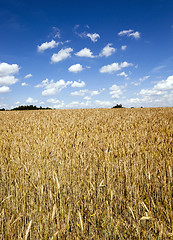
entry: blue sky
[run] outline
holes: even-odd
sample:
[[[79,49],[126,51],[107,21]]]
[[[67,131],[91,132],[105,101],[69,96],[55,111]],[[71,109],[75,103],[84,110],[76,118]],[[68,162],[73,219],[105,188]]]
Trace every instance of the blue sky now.
[[[44,1],[0,0],[0,108],[10,109],[20,105],[33,105],[56,108],[84,108],[111,107],[117,104],[121,104],[126,107],[146,107],[173,106],[173,0],[130,0],[119,1],[113,0],[101,1],[82,1],[76,0],[68,1]]]

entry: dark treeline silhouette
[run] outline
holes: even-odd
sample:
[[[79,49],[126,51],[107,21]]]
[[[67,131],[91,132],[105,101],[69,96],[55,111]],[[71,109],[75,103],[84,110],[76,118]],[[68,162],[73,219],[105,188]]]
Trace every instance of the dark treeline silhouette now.
[[[3,109],[0,109],[0,111],[5,111],[5,108],[1,108]]]
[[[19,106],[12,109],[11,108],[12,112],[14,110],[50,110],[52,109],[48,107],[44,108],[40,106],[39,108],[35,106],[31,105],[26,105],[28,106]]]
[[[122,105],[123,104],[118,104],[115,106],[112,107],[114,108],[123,108]]]

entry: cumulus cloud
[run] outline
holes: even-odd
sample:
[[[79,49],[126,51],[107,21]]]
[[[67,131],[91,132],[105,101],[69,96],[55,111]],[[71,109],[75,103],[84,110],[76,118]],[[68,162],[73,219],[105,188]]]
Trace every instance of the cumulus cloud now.
[[[104,56],[107,57],[111,56],[115,51],[116,53],[116,49],[110,46],[114,45],[110,43],[108,43],[103,49],[99,55],[100,57]]]
[[[55,104],[60,103],[60,100],[53,98],[47,99],[47,102],[50,103]]]
[[[121,64],[117,63],[112,63],[112,64],[101,67],[100,71],[99,69],[100,73],[111,73],[121,70],[121,69],[126,67],[133,66],[133,64],[131,63],[129,63],[125,61],[126,62],[119,63]]]
[[[72,92],[71,93],[72,96],[83,96],[90,91],[86,89],[84,90],[83,90]]]
[[[126,79],[128,76],[129,75],[124,72],[122,72],[116,75],[119,76],[124,76]]]
[[[34,98],[28,97],[28,100],[27,98],[26,103],[31,103],[29,104],[37,103],[39,101],[37,100],[32,99]]]
[[[104,91],[105,91],[105,88],[101,88],[103,89],[90,91],[91,96],[93,96],[98,95]]]
[[[71,93],[72,96],[84,96],[86,94],[90,94],[90,96],[94,96],[98,95],[104,91],[106,89],[104,88],[103,88],[99,90],[90,90],[86,89],[74,92]]]
[[[152,90],[148,89],[142,89],[139,94],[141,95],[150,96],[155,96],[159,95],[159,96],[164,94],[164,92],[156,90],[157,89],[150,89]]]
[[[75,81],[71,84],[71,87],[76,87],[81,88],[86,86],[84,85],[86,85],[84,81],[79,81],[81,80],[77,81],[79,82]]]
[[[24,82],[20,84],[22,85],[20,86],[28,86],[30,85]]]
[[[2,86],[1,88],[0,86],[0,93],[6,93],[10,91],[10,88],[6,86]]]
[[[73,30],[74,30],[74,33],[81,38],[85,38],[89,37],[90,38],[92,42],[97,42],[100,37],[101,36],[97,33],[89,33],[85,31],[81,32],[78,31],[78,30],[80,26],[81,25],[76,25]],[[84,26],[88,29],[89,29],[89,26],[88,25]]]
[[[155,96],[168,95],[168,96],[173,93],[173,75],[171,76],[169,76],[166,80],[162,80],[160,81],[155,85],[154,85],[152,89],[141,89],[140,93],[139,94],[139,95],[148,96]],[[171,90],[171,94],[170,92]]]
[[[139,81],[142,82],[146,80],[150,77],[150,75],[146,75],[148,76],[145,76],[141,78],[139,78]]]
[[[112,64],[101,67],[101,69],[99,71],[102,73],[112,73],[121,69],[118,63],[112,63]]]
[[[56,82],[54,82],[54,80],[49,81],[51,82],[47,81],[48,82],[44,83],[44,91],[42,93],[43,97],[44,96],[54,95],[60,92],[69,85],[70,85],[73,83],[69,81],[66,82],[62,79]]]
[[[36,85],[35,87],[38,88],[44,88],[43,92],[42,90],[42,95],[45,96],[54,95],[60,92],[69,85],[70,85],[74,82],[70,81],[65,82],[63,79],[62,79],[56,82],[53,81],[55,80],[48,81],[50,80],[46,79],[41,82],[41,83]]]
[[[120,68],[125,68],[126,67],[133,66],[133,64],[131,63],[129,63],[125,61],[120,64]]]
[[[112,102],[108,101],[106,101],[96,100],[95,102],[94,100],[94,105],[98,106],[99,107],[108,107],[112,106]]]
[[[71,57],[71,52],[73,52],[73,49],[71,48],[67,48],[65,49],[61,49],[57,54],[53,54],[51,58],[51,62],[54,63],[56,63],[66,59],[70,57]]]
[[[122,51],[126,50],[127,46],[126,45],[122,45],[121,48]]]
[[[131,37],[137,39],[141,38],[140,37],[140,33],[137,31],[135,32],[134,30],[130,29],[128,30],[124,30],[119,32],[118,35],[120,36],[124,36]]]
[[[27,79],[32,77],[32,74],[28,74],[23,78]]]
[[[89,32],[86,36],[90,38],[92,42],[97,42],[98,40],[99,37],[100,39],[100,35],[96,33],[92,34],[90,33]]]
[[[55,109],[63,108],[65,105],[64,101],[60,101],[60,103],[55,105],[54,106]]]
[[[6,76],[0,77],[0,85],[10,85],[14,84],[19,80],[13,76],[8,75]]]
[[[157,83],[154,87],[154,89],[162,91],[166,91],[173,90],[173,75],[171,76],[170,76],[165,80],[163,80]]]
[[[42,84],[38,84],[34,87],[36,88],[39,88],[47,86],[49,81],[48,78],[44,80],[40,83]]]
[[[139,86],[143,81],[147,80],[150,76],[151,75],[146,75],[148,76],[145,76],[141,78],[139,78],[139,81],[132,82],[131,84],[133,84],[135,86]]]
[[[11,65],[7,63],[0,63],[0,77],[6,76],[9,75],[13,75],[17,73],[18,73],[19,70],[19,66],[16,64],[11,64]]]
[[[58,46],[60,43],[53,40],[52,41],[43,43],[39,46],[37,46],[37,51],[39,52],[43,52],[48,49],[52,49]]]
[[[81,64],[76,64],[74,65],[73,65],[70,67],[68,69],[69,72],[77,73],[82,71],[84,69]]]
[[[85,95],[84,100],[90,100],[91,98],[92,97],[86,96]]]
[[[11,64],[11,65],[7,63],[0,63],[0,85],[10,85],[15,84],[18,80],[18,79],[14,77],[16,76],[12,76],[19,72],[19,68],[20,69],[18,65],[16,64]]]
[[[93,54],[90,49],[86,48],[85,48],[81,50],[77,53],[74,55],[81,57],[85,57],[94,58]]]
[[[120,86],[114,85],[113,85],[109,88],[110,90],[110,95],[112,95],[112,98],[119,98],[121,94],[122,96],[123,93]]]
[[[65,106],[68,108],[72,108],[81,106],[79,105],[81,104],[77,101],[73,101]]]

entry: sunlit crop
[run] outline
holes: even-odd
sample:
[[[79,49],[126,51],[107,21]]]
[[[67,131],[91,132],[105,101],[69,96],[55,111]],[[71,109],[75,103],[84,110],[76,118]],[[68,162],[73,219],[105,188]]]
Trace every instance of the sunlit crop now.
[[[153,108],[149,109],[102,109],[31,111],[10,111],[0,112],[0,239],[39,239],[125,239],[171,239],[173,235],[173,204],[172,200],[173,188],[172,172],[173,164],[173,108]]]

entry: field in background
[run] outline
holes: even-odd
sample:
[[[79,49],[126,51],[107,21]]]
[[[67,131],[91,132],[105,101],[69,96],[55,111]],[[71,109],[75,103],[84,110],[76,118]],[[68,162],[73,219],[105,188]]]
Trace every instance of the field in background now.
[[[97,109],[75,110],[29,111],[0,112],[0,239],[39,239],[120,239],[171,239],[173,235],[173,204],[172,200],[173,182],[172,178],[173,158],[173,108],[153,108],[149,109]]]

